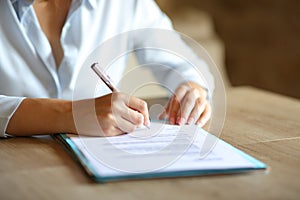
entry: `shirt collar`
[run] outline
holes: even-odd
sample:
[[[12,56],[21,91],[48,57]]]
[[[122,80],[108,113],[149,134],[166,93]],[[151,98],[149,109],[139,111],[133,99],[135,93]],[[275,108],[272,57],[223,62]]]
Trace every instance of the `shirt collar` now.
[[[12,5],[13,5],[18,16],[18,17],[20,21],[28,9],[32,4],[35,1],[33,0],[10,0]],[[86,2],[91,8],[95,9],[97,5],[97,0],[71,0],[74,1],[80,1],[78,2],[82,3]]]
[[[91,7],[95,9],[97,4],[97,0],[86,0]]]
[[[35,0],[11,0],[11,4],[12,4],[14,8],[19,20],[21,21],[26,12],[29,10],[30,6],[33,2]]]

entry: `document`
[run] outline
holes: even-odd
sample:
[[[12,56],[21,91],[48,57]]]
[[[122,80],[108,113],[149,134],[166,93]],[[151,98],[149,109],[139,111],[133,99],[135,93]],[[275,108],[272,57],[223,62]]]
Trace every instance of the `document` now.
[[[233,173],[252,170],[262,170],[268,168],[265,164],[248,155],[195,125],[185,125],[183,126],[171,125],[158,122],[153,122],[150,129],[144,128],[138,128],[135,132],[113,137],[91,137],[60,135],[60,140],[63,140],[69,147],[86,170],[96,181],[102,182],[114,180],[137,178],[192,176],[208,174],[229,173]]]

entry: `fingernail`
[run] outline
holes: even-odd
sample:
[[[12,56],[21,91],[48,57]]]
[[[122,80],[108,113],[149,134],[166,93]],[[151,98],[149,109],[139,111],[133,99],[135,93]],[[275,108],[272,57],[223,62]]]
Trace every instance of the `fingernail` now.
[[[178,124],[180,124],[181,120],[181,119],[178,115],[176,122]]]
[[[151,123],[150,119],[149,121],[148,119],[145,124],[146,124],[146,126],[150,127]]]
[[[175,123],[175,118],[173,117],[171,117],[169,121],[170,123],[170,124],[174,125]]]
[[[186,123],[186,119],[182,117],[181,116],[179,123],[180,125],[184,125]]]
[[[204,124],[201,120],[198,124],[201,128]]]
[[[188,120],[188,122],[187,122],[189,125],[194,123],[195,121],[196,120],[192,117],[191,116]]]

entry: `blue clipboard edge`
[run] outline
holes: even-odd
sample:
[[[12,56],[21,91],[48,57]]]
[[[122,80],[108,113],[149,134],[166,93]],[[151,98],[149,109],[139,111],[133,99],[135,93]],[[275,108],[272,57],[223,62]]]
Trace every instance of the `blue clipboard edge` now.
[[[227,143],[222,140],[218,141],[223,143],[229,146],[242,156],[251,162],[254,163],[255,167],[251,168],[226,169],[202,170],[175,171],[169,172],[157,172],[149,173],[149,172],[142,174],[130,174],[115,176],[103,176],[99,175],[92,165],[91,165],[87,159],[72,141],[66,134],[62,133],[53,135],[53,138],[61,144],[67,151],[71,155],[73,159],[79,163],[87,174],[89,176],[95,181],[100,183],[104,183],[106,182],[122,180],[139,179],[167,178],[186,177],[196,176],[213,175],[235,174],[242,173],[247,173],[261,171],[267,173],[269,169],[267,165],[251,156],[236,148],[228,143]]]
[[[94,179],[95,179],[96,170],[94,169],[92,165],[90,165],[87,159],[81,152],[77,147],[66,134],[62,133],[58,134],[52,135],[53,138],[60,143],[70,156],[82,166],[84,170],[87,174],[88,175]],[[101,180],[100,182],[102,182]]]

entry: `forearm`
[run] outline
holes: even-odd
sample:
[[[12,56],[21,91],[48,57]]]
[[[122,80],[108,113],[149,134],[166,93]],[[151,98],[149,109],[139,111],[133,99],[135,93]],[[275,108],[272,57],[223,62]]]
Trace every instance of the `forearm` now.
[[[64,133],[80,133],[84,135],[95,136],[113,136],[133,131],[136,127],[149,124],[149,115],[147,105],[143,100],[121,93],[113,93],[94,99],[90,99],[80,100],[75,102],[55,99],[24,99],[20,105],[14,113],[7,126],[6,133],[15,136],[27,136],[41,134]],[[76,130],[75,124],[73,116],[73,111],[81,121],[78,124],[80,132]],[[72,109],[74,104],[76,106],[75,110]],[[95,116],[97,120],[95,123]]]
[[[75,132],[75,129],[72,114],[72,102],[70,101],[54,99],[34,99],[28,98],[24,99],[10,120],[5,133],[16,136],[25,136],[41,134],[48,134],[64,132]]]

